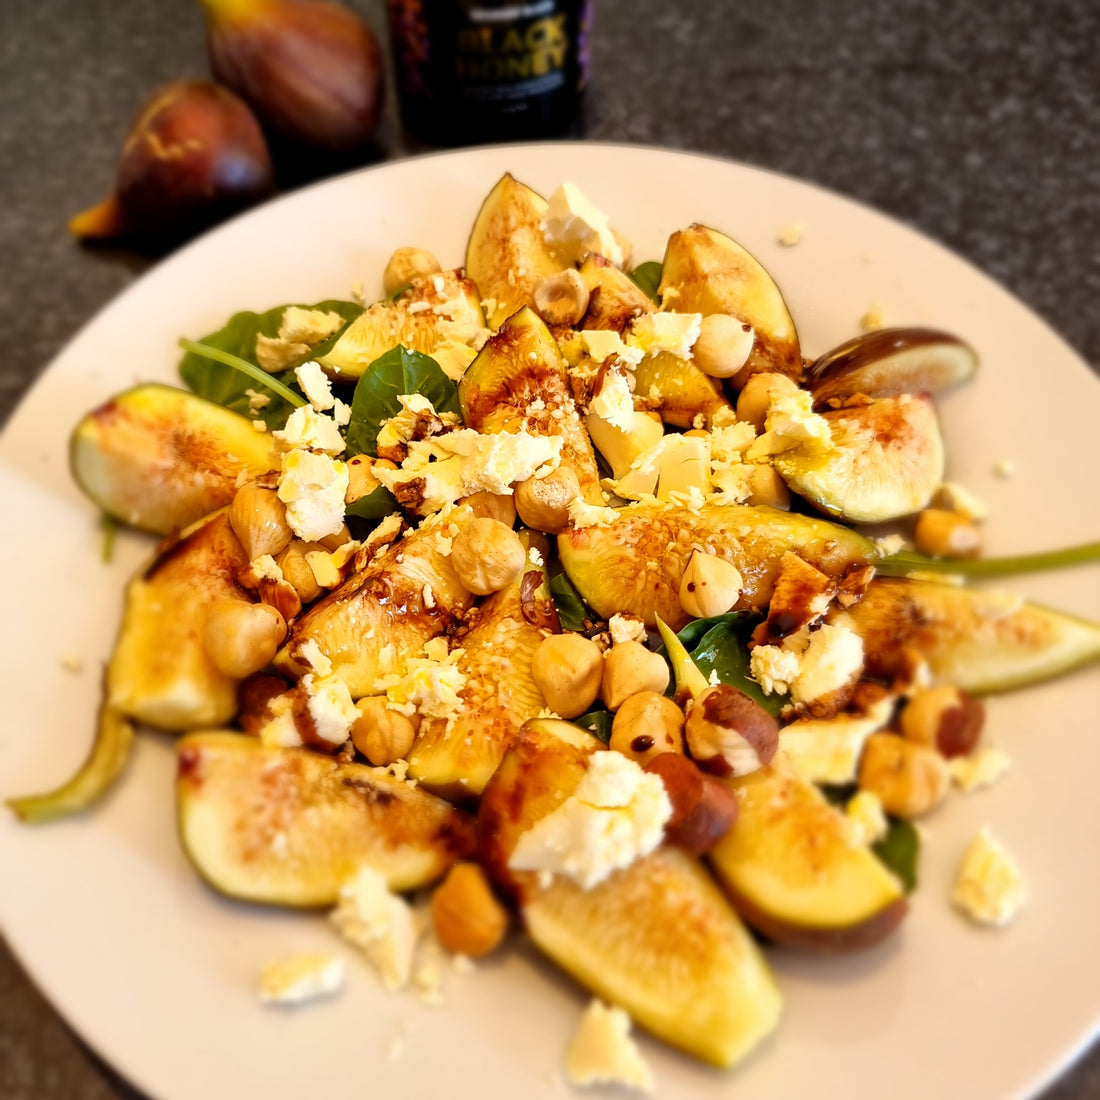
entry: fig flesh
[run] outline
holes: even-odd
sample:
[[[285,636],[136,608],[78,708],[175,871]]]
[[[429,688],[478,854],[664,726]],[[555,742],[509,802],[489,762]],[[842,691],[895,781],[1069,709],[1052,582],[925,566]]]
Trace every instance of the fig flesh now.
[[[235,94],[209,81],[183,80],[163,86],[147,101],[131,127],[122,150],[114,191],[106,200],[71,219],[70,232],[82,239],[128,238],[158,243],[176,242],[270,195],[274,185],[270,155],[259,125],[245,104]]]

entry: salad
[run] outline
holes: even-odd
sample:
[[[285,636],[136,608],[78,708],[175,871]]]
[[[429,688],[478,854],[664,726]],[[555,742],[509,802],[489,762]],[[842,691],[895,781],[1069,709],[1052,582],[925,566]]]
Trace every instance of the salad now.
[[[747,253],[717,230],[694,226],[673,235],[662,265],[631,266],[624,243],[582,196],[564,187],[549,204],[507,176],[490,195],[473,229],[465,271],[444,272],[424,253],[395,255],[382,303],[329,302],[242,316],[189,349],[180,373],[196,393],[140,386],[89,415],[74,435],[75,471],[89,495],[118,519],[172,538],[128,591],[126,619],[109,672],[98,743],[88,768],[59,793],[15,803],[29,820],[84,807],[122,766],[134,721],[188,733],[179,744],[181,837],[200,873],[225,894],[271,904],[333,906],[338,927],[374,959],[387,985],[408,983],[414,934],[399,894],[431,886],[434,930],[445,948],[470,956],[495,948],[512,913],[536,945],[604,1000],[700,1059],[733,1065],[776,1026],[780,994],[746,925],[778,942],[826,952],[873,944],[898,926],[914,874],[917,834],[905,823],[937,806],[951,784],[988,780],[1005,762],[980,744],[982,692],[1051,676],[1097,656],[1097,630],[1090,623],[911,574],[992,566],[957,560],[977,548],[981,506],[942,481],[943,448],[928,392],[966,379],[976,359],[958,338],[922,330],[871,333],[805,367],[779,288]],[[959,898],[978,919],[1006,920],[1022,896],[1011,860],[988,837],[979,841]],[[579,1042],[573,1077],[646,1077],[623,1049],[623,1016],[598,1008]],[[848,525],[913,515],[928,559],[874,544]],[[329,964],[305,969],[305,988],[330,988]],[[693,936],[659,935],[696,917]]]

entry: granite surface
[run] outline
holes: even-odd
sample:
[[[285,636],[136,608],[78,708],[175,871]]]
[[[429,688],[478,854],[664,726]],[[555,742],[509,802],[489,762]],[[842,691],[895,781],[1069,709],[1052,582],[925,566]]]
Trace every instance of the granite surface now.
[[[1098,371],[1100,368],[1100,72],[1096,60],[1100,7],[1094,0],[1005,0],[997,4],[950,0],[773,0],[768,4],[663,3],[658,0],[596,0],[594,83],[586,113],[586,134],[593,138],[647,143],[724,155],[805,178],[872,204],[946,244],[1001,282],[1048,321]],[[0,316],[7,351],[0,361],[0,423],[55,353],[91,315],[148,267],[150,260],[119,250],[81,249],[64,232],[67,219],[107,191],[124,130],[147,93],[163,81],[206,72],[202,23],[195,0],[8,0],[0,5]],[[46,1004],[0,942],[0,1096],[7,1100],[101,1100],[138,1095],[90,1053]],[[1100,1097],[1100,1051],[1095,1051],[1044,1095],[1044,1100]],[[414,148],[400,135],[392,99],[378,142],[380,157],[397,157]],[[377,31],[383,31],[382,0],[357,3]]]

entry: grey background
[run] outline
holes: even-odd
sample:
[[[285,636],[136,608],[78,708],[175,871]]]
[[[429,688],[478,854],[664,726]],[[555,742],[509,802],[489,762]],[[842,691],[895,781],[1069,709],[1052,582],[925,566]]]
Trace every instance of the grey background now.
[[[1008,0],[983,4],[962,0],[778,0],[758,4],[655,0],[595,0],[594,81],[586,114],[587,136],[715,153],[802,177],[863,200],[940,240],[997,279],[1049,322],[1092,366],[1100,372],[1100,5],[1094,0]],[[0,0],[0,335],[0,423],[50,359],[90,316],[148,267],[151,261],[124,251],[82,249],[65,233],[66,220],[107,192],[124,132],[147,94],[167,80],[206,74],[202,17],[195,0]],[[4,1100],[136,1100],[137,1094],[83,1046],[34,989],[0,941],[0,1097]],[[1093,1051],[1043,1099],[1100,1098],[1100,1051]],[[378,158],[393,158],[417,149],[401,136],[392,97],[378,139]],[[355,2],[384,41],[383,0]]]

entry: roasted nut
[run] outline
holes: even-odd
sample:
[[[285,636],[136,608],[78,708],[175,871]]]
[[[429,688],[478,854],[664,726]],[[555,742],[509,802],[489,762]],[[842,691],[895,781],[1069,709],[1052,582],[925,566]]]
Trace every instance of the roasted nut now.
[[[759,464],[752,467],[748,483],[749,493],[748,503],[754,506],[766,506],[789,511],[791,498],[790,490],[785,481],[775,468],[767,464]]]
[[[663,657],[636,641],[627,641],[614,646],[605,656],[600,691],[600,696],[609,710],[617,711],[628,698],[641,692],[655,692],[662,695],[667,688],[670,680],[669,666]]]
[[[349,482],[345,495],[345,504],[352,504],[361,499],[368,496],[382,485],[374,472],[374,467],[379,466],[395,469],[395,464],[384,460],[375,459],[368,455],[362,454],[350,458],[347,463]]]
[[[534,289],[534,300],[536,311],[547,324],[567,326],[576,325],[588,308],[589,292],[578,271],[571,267],[539,280]]]
[[[296,592],[302,604],[308,604],[317,598],[323,591],[317,582],[314,572],[305,555],[325,548],[320,542],[306,542],[296,539],[291,542],[277,558],[276,562],[282,572],[284,578]]]
[[[319,540],[320,547],[329,551],[335,551],[351,540],[351,533],[346,523],[341,525],[340,529],[330,535],[326,536]]]
[[[508,923],[508,913],[493,894],[480,866],[473,863],[456,863],[432,896],[430,906],[433,928],[438,939],[446,950],[473,958],[481,957],[495,949],[503,939]]]
[[[238,679],[252,675],[270,663],[286,636],[287,628],[286,621],[277,609],[264,603],[251,603],[241,599],[225,598],[213,602],[208,610],[204,630],[204,646],[211,661],[225,675]]]
[[[913,742],[893,733],[875,733],[866,740],[861,758],[858,777],[858,788],[877,794],[886,812],[904,818],[916,817],[934,808],[945,796],[950,784],[950,773],[946,761],[935,749]]]
[[[692,349],[692,360],[703,373],[716,378],[730,378],[743,367],[751,352],[755,337],[752,327],[727,314],[711,314],[702,318],[699,335]]]
[[[784,375],[772,373],[759,373],[751,376],[739,393],[736,410],[738,420],[751,422],[759,433],[765,429],[766,416],[774,396],[782,392],[792,392],[798,389],[796,384]]]
[[[984,722],[984,706],[979,700],[954,686],[942,685],[917,691],[902,711],[899,722],[901,733],[908,740],[934,749],[947,758],[970,754],[978,744]]]
[[[229,509],[229,522],[250,560],[265,555],[277,555],[287,546],[293,537],[293,532],[287,523],[285,504],[278,498],[276,489],[262,487],[253,481],[242,486],[235,495]]]
[[[779,736],[777,722],[753,700],[731,685],[719,684],[705,690],[690,704],[685,725],[685,736],[690,754],[700,767],[715,774],[744,776],[771,762],[778,746]]]
[[[738,806],[734,791],[719,779],[702,773],[694,763],[682,754],[669,752],[656,756],[645,765],[646,771],[660,776],[672,805],[672,815],[665,827],[665,839],[697,857],[709,851],[731,828],[737,818]]]
[[[979,529],[969,517],[960,513],[938,508],[925,508],[918,516],[914,530],[914,542],[918,551],[929,556],[951,558],[966,558],[976,556],[981,548],[981,534]]]
[[[464,498],[463,502],[471,508],[476,517],[495,519],[512,529],[516,518],[516,508],[513,496],[504,494],[497,494],[486,491],[481,491]]]
[[[355,748],[374,766],[384,767],[406,757],[411,749],[416,735],[416,726],[410,718],[388,707],[385,695],[361,698],[355,705],[360,715],[351,726],[350,735]]]
[[[574,718],[586,712],[598,696],[604,670],[602,652],[595,642],[578,633],[565,633],[550,636],[544,639],[535,651],[532,661],[532,675],[548,707],[563,718]]]
[[[614,717],[608,746],[644,766],[661,753],[683,753],[684,714],[672,699],[656,692],[644,691],[629,697],[620,707]]]
[[[719,557],[696,550],[692,553],[681,579],[679,590],[680,604],[686,614],[696,618],[701,618],[723,614],[731,609],[739,597],[743,584],[743,579],[739,571],[730,563]]]
[[[267,674],[254,674],[246,677],[237,687],[238,720],[244,732],[253,736],[258,736],[260,730],[273,716],[270,703],[289,689],[290,684],[280,677]]]
[[[383,275],[383,289],[386,296],[391,296],[408,285],[416,278],[439,273],[441,269],[439,262],[431,252],[421,248],[407,246],[398,249],[392,254],[386,265]]]
[[[463,527],[452,543],[451,561],[460,581],[467,590],[477,595],[488,595],[505,587],[519,576],[527,562],[527,553],[518,535],[506,524],[491,518],[475,518]]]
[[[568,509],[570,502],[580,496],[580,487],[576,473],[568,467],[559,467],[543,478],[532,478],[517,484],[515,488],[515,506],[522,522],[530,528],[552,534],[559,534],[569,523]]]

